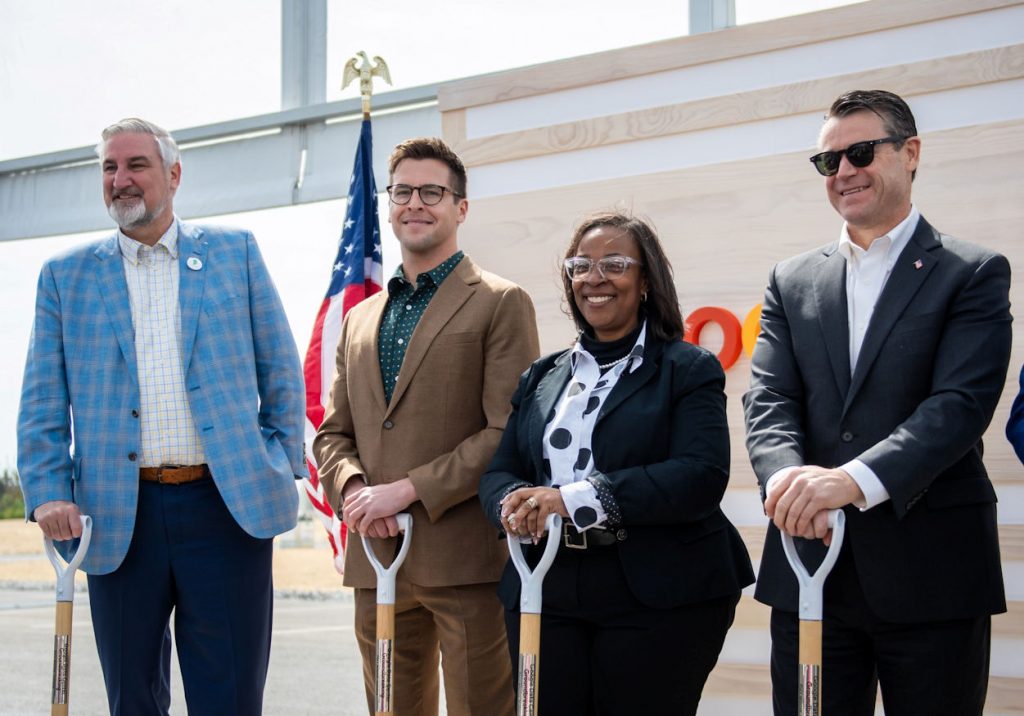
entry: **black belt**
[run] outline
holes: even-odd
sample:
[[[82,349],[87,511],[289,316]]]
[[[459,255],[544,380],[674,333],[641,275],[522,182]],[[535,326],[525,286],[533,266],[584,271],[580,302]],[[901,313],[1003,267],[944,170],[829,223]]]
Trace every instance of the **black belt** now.
[[[563,544],[566,548],[583,550],[601,547],[608,547],[613,546],[627,539],[627,531],[621,528],[614,531],[601,528],[592,528],[580,533],[570,522],[566,521],[563,524],[562,536]]]

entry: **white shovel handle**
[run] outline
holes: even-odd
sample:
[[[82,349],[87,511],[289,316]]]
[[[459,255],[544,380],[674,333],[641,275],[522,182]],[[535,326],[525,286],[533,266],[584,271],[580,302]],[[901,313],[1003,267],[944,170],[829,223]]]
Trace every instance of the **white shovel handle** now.
[[[400,530],[404,535],[398,554],[388,568],[384,568],[371,547],[368,537],[364,535],[361,537],[365,552],[377,576],[377,604],[395,604],[396,582],[397,571],[405,560],[411,542],[412,522],[412,516],[407,513],[400,513],[395,516]]]
[[[550,513],[546,519],[545,527],[548,535],[548,539],[542,556],[535,569],[531,571],[526,561],[520,541],[514,535],[509,535],[507,540],[512,561],[521,578],[522,584],[520,603],[520,612],[526,614],[540,614],[542,603],[542,586],[543,580],[554,559],[561,540],[562,519],[558,514]]]
[[[64,564],[57,552],[51,538],[44,536],[44,550],[56,573],[57,581],[56,602],[72,602],[74,597],[74,583],[75,573],[86,555],[90,542],[92,530],[92,518],[87,515],[81,515],[82,532],[77,550],[70,561]]]
[[[832,538],[826,556],[813,575],[809,574],[796,549],[793,537],[781,531],[783,548],[790,565],[799,583],[799,620],[804,621],[821,621],[823,611],[823,585],[838,558],[845,531],[845,514],[841,508],[829,512],[828,524],[832,531]]]

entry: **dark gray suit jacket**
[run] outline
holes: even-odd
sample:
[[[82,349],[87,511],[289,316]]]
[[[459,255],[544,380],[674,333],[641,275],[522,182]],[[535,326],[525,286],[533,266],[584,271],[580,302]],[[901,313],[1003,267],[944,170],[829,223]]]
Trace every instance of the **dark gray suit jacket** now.
[[[790,465],[839,466],[857,457],[876,473],[892,499],[864,512],[848,505],[846,540],[868,603],[879,617],[898,623],[972,617],[1005,611],[996,524],[995,493],[982,461],[982,435],[991,419],[1005,381],[1011,343],[1009,300],[1010,267],[1004,256],[936,232],[922,217],[877,301],[852,377],[850,372],[845,263],[836,242],[778,264],[770,275],[752,367],[751,387],[744,397],[748,451],[764,497],[766,480],[778,469]],[[769,526],[755,597],[764,603],[795,612],[798,586],[784,557],[777,529]],[[821,542],[803,544],[812,553]]]

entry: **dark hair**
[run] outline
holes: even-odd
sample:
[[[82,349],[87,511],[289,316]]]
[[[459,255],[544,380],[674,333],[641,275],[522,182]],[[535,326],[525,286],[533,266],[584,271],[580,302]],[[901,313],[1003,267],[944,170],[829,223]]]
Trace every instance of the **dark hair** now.
[[[826,116],[826,120],[834,117],[841,118],[862,111],[870,111],[882,119],[885,131],[890,136],[905,138],[917,136],[916,121],[910,108],[904,100],[896,94],[883,90],[852,90],[841,95],[834,101]],[[902,141],[893,144],[898,151],[903,145]],[[916,174],[916,168],[912,174],[912,181]]]
[[[683,322],[674,281],[672,267],[654,230],[648,222],[640,218],[617,212],[603,212],[588,216],[576,227],[564,258],[575,256],[579,245],[585,235],[594,229],[604,227],[619,228],[632,237],[636,243],[643,263],[642,271],[647,284],[647,296],[641,307],[646,316],[649,333],[664,341],[677,340],[682,336]],[[591,329],[575,302],[571,281],[563,270],[561,274],[570,315],[580,331]]]
[[[421,160],[428,159],[434,159],[443,162],[449,167],[451,188],[459,197],[453,197],[454,202],[467,196],[467,177],[465,167],[458,156],[442,139],[434,137],[420,137],[406,140],[398,144],[389,157],[389,176],[393,176],[398,164],[405,159]]]

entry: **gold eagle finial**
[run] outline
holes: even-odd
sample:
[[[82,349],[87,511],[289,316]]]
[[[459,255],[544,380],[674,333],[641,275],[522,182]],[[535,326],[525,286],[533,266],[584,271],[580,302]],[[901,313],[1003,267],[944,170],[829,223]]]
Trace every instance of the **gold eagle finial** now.
[[[364,51],[359,51],[355,56],[348,60],[344,68],[342,83],[343,90],[357,77],[360,81],[360,91],[362,99],[362,109],[364,118],[368,118],[370,113],[370,99],[373,89],[373,77],[379,77],[389,85],[392,83],[387,65],[381,56],[376,56],[371,60]]]

